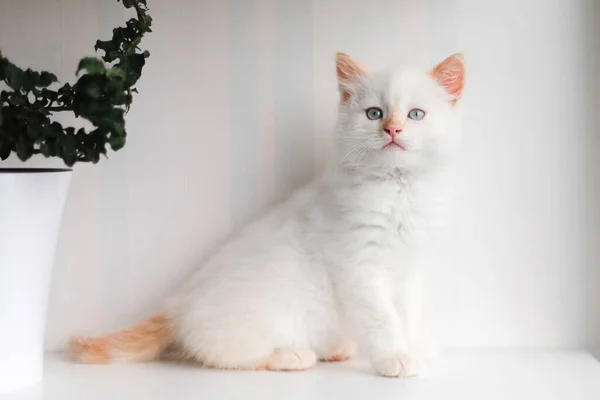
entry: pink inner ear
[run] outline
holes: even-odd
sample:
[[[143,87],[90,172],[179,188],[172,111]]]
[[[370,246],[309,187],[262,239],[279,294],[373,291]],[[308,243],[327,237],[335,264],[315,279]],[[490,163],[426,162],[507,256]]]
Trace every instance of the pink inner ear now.
[[[346,89],[345,84],[349,83],[355,80],[360,76],[366,74],[366,69],[361,64],[345,53],[338,52],[336,55],[336,70],[339,82],[340,91],[342,96],[342,100],[345,101],[349,100],[350,94]]]
[[[465,80],[465,61],[462,54],[456,54],[449,57],[436,66],[432,71],[432,76],[439,84],[445,88],[446,92],[452,96],[452,100],[451,101],[453,104],[461,98]]]

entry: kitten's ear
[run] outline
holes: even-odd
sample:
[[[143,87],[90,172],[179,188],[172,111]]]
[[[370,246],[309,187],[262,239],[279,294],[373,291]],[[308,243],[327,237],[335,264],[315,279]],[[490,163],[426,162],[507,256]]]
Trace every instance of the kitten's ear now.
[[[465,76],[466,64],[463,54],[459,53],[450,56],[437,65],[431,72],[431,75],[452,97],[451,103],[454,104],[461,98],[465,83]]]
[[[336,52],[336,68],[338,79],[339,88],[342,99],[344,102],[349,100],[351,96],[350,88],[352,83],[356,81],[359,78],[367,75],[367,69],[347,54],[340,52]]]

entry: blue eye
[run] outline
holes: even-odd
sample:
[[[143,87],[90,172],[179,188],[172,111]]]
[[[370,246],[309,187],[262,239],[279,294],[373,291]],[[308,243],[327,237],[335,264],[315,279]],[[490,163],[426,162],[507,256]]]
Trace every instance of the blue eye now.
[[[424,118],[425,117],[425,113],[423,110],[419,109],[411,109],[408,114],[408,118],[412,119],[413,120],[420,120]]]
[[[373,107],[366,110],[366,115],[368,119],[373,120],[378,120],[382,118],[383,116],[383,112],[380,108],[374,107]]]

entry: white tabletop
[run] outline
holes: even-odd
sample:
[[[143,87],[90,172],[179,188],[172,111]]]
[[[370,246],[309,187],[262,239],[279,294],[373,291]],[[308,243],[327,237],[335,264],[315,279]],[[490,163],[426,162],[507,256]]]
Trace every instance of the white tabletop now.
[[[157,400],[185,399],[194,400],[227,399],[293,400],[297,399],[320,400],[342,399],[461,400],[550,400],[554,399],[575,400],[600,400],[600,363],[584,351],[521,351],[453,350],[444,352],[435,367],[424,377],[404,380],[378,377],[373,374],[366,363],[359,361],[322,365],[308,371],[291,373],[218,371],[202,369],[190,366],[166,363],[96,366],[73,364],[56,355],[48,356],[45,381],[40,385],[8,395],[0,396],[1,400]]]

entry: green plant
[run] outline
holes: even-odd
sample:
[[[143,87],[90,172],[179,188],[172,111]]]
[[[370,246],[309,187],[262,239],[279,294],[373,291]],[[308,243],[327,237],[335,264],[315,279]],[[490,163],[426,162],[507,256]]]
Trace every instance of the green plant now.
[[[80,76],[74,86],[67,83],[57,89],[52,89],[59,80],[50,72],[37,72],[30,69],[22,70],[0,54],[0,79],[9,87],[0,92],[0,159],[5,160],[14,152],[20,160],[25,161],[35,154],[61,158],[67,166],[72,166],[77,162],[88,162],[97,163],[102,155],[106,156],[108,144],[113,151],[123,148],[126,142],[125,115],[132,103],[132,92],[137,92],[134,86],[140,77],[149,53],[139,48],[140,41],[146,33],[151,32],[152,19],[148,13],[146,0],[119,0],[126,8],[135,10],[136,17],[129,19],[125,26],[113,29],[112,41],[96,41],[95,50],[104,50],[102,58],[88,57],[81,59],[75,73]],[[95,128],[88,133],[84,128],[65,127],[51,119],[54,113],[69,112],[90,122]]]

